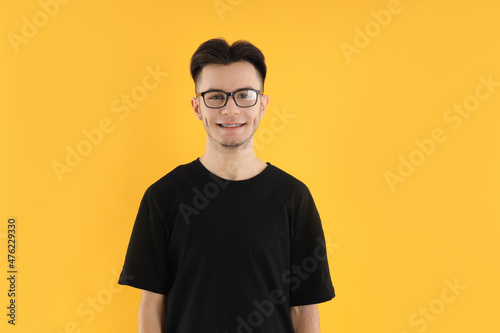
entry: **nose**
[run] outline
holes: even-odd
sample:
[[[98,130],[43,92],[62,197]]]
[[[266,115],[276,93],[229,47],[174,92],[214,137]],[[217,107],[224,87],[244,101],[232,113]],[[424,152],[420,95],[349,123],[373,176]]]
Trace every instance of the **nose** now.
[[[230,96],[227,98],[229,98],[225,106],[221,109],[221,113],[223,114],[227,114],[231,115],[232,114],[239,114],[240,112],[239,108],[236,104],[234,100],[234,96]]]

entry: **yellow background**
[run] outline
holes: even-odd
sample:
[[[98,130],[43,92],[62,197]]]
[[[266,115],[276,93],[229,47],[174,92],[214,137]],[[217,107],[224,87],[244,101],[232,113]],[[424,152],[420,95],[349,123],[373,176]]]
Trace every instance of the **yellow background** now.
[[[265,89],[271,102],[257,135],[267,128],[268,137],[261,134],[259,156],[307,183],[320,211],[329,245],[329,260],[337,298],[320,306],[322,332],[499,332],[499,279],[500,114],[500,87],[496,87],[456,129],[443,118],[449,108],[475,95],[481,77],[500,83],[500,3],[493,1],[259,1],[255,0],[129,1],[70,1],[44,16],[41,2],[24,0],[0,4],[0,138],[1,146],[0,303],[1,332],[136,332],[140,291],[116,285],[116,273],[120,271],[140,199],[148,186],[176,166],[193,160],[204,152],[205,132],[189,106],[195,89],[189,75],[189,58],[201,42],[220,35],[230,41],[248,39],[264,51],[269,69]],[[7,325],[7,219],[11,216],[18,218],[17,289],[17,326]],[[68,146],[74,149],[86,139],[82,131],[95,129],[107,118],[113,126],[72,171],[63,173],[61,182],[52,168],[55,161],[64,165]],[[111,108],[113,102],[141,85],[149,67],[169,74],[122,120]],[[397,175],[401,159],[410,157],[425,157],[403,181],[390,185],[386,178],[387,171]],[[427,141],[437,127],[447,137],[427,156],[420,152],[414,140]],[[30,38],[14,44],[14,34],[21,38],[26,20],[40,25]],[[271,120],[284,112],[293,115],[283,127],[271,129]],[[446,285],[457,282],[463,289],[455,294]],[[432,321],[418,314],[431,306]],[[357,47],[349,56],[342,51],[342,46]],[[368,40],[358,35],[369,28]]]

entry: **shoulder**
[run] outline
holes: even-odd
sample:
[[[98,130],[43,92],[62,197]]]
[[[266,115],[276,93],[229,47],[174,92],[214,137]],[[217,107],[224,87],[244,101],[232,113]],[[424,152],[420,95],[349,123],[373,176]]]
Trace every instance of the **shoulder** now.
[[[301,194],[309,193],[309,190],[306,184],[294,176],[280,168],[272,164],[273,170],[273,181],[277,182],[277,184],[287,191],[298,192]]]
[[[164,196],[170,194],[175,194],[179,188],[184,183],[191,178],[190,175],[194,172],[193,167],[194,162],[190,162],[188,163],[179,165],[163,176],[150,185],[145,192],[145,196],[153,197]]]

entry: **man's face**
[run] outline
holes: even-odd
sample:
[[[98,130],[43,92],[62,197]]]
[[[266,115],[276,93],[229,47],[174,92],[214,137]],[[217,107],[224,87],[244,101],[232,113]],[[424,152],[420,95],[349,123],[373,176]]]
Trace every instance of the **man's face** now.
[[[253,136],[258,127],[260,120],[264,114],[268,104],[268,96],[264,96],[260,95],[255,106],[246,108],[239,108],[234,102],[233,96],[228,98],[226,106],[220,109],[215,109],[207,108],[203,101],[203,97],[192,98],[191,104],[198,119],[203,121],[203,124],[208,136],[209,144],[214,144],[218,148],[244,148],[253,143]],[[261,90],[262,83],[258,73],[254,66],[248,62],[242,61],[228,65],[219,65],[213,64],[205,66],[202,70],[197,81],[198,92],[204,92],[210,90],[220,90],[226,92],[232,92],[244,88],[248,88]],[[222,124],[243,124],[242,126],[232,127],[223,127]]]

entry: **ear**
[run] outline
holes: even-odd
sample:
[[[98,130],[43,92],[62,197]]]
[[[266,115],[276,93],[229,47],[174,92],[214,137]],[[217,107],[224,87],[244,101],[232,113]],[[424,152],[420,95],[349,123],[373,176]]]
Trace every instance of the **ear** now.
[[[195,114],[195,116],[199,119],[197,120],[202,120],[202,116],[200,108],[199,99],[195,97],[191,98],[191,105]]]
[[[267,95],[262,95],[261,100],[259,116],[260,120],[264,115],[264,114],[267,109],[267,108],[269,101],[269,96]]]

